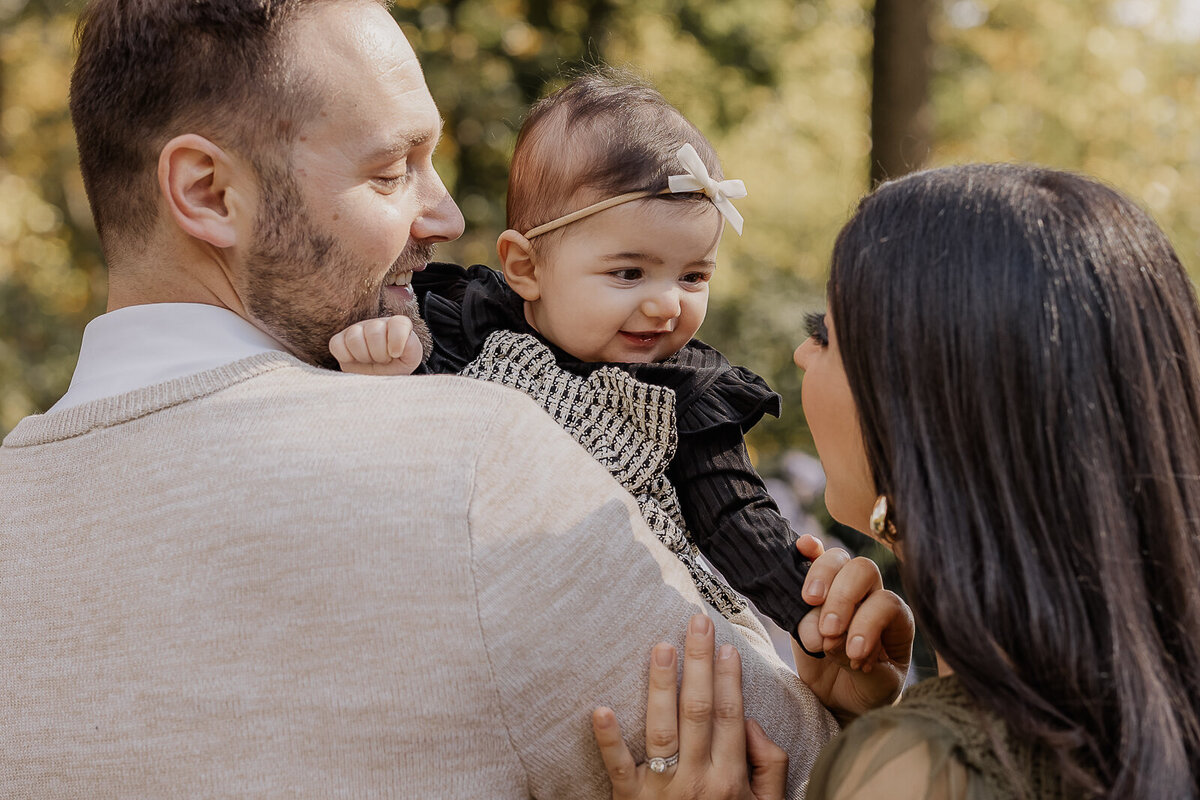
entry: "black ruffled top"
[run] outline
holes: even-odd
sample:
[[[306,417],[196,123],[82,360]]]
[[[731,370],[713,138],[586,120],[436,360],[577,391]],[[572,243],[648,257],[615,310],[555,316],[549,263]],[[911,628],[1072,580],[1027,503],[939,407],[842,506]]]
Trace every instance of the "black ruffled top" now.
[[[441,374],[458,373],[478,355],[488,334],[500,329],[535,335],[551,349],[560,368],[585,377],[603,366],[616,366],[641,381],[675,391],[677,423],[681,436],[703,433],[725,425],[736,425],[743,435],[766,414],[779,417],[782,399],[758,375],[743,367],[733,365],[719,352],[695,338],[673,357],[661,362],[616,364],[582,362],[539,336],[525,320],[523,299],[505,283],[500,273],[478,264],[467,269],[454,264],[431,263],[425,271],[414,273],[413,284],[424,317],[433,332],[434,349],[426,365],[429,372]]]
[[[657,363],[613,364],[581,362],[538,335],[525,320],[523,300],[504,281],[500,274],[486,267],[434,263],[412,277],[414,290],[433,335],[434,347],[425,369],[435,374],[458,373],[477,358],[489,334],[501,329],[537,336],[552,352],[559,367],[586,378],[602,366],[616,366],[644,383],[670,388],[675,392],[678,447],[665,475],[677,491],[688,532],[702,553],[736,589],[798,641],[797,625],[811,608],[800,595],[809,564],[793,547],[797,537],[780,513],[749,458],[742,435],[767,414],[780,415],[780,398],[760,377],[745,368],[731,365],[718,351],[694,339],[673,357]]]

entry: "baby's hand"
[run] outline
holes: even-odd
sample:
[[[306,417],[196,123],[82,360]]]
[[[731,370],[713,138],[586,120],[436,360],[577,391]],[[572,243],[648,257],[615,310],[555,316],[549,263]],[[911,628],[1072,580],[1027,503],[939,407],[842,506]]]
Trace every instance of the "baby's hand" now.
[[[420,365],[423,353],[422,346],[413,329],[413,322],[408,316],[397,315],[391,317],[366,320],[356,323],[333,337],[328,345],[331,353],[338,361],[343,372],[372,375],[409,375]]]

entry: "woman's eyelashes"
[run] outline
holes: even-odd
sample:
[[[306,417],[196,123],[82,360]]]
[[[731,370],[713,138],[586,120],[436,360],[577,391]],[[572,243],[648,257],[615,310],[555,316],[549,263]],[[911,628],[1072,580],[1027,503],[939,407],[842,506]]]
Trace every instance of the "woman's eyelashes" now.
[[[828,333],[825,321],[825,313],[821,312],[810,312],[805,315],[804,320],[808,335],[821,346],[828,346]]]

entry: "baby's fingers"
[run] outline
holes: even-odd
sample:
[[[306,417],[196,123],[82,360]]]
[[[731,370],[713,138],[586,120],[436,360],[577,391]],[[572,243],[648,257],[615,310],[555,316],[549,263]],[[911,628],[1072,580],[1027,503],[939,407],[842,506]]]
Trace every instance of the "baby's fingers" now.
[[[639,785],[636,763],[623,740],[618,722],[613,711],[605,706],[595,709],[592,719],[593,732],[613,787],[613,800],[621,800],[637,797]]]
[[[329,348],[332,355],[337,359],[344,370],[349,366],[360,364],[367,364],[371,363],[369,352],[363,330],[363,323],[357,323],[335,335],[330,341]]]
[[[420,340],[414,330],[412,321],[408,316],[398,315],[387,319],[387,346],[389,355],[402,365],[407,374],[411,374],[420,365],[424,355],[424,351]]]
[[[409,317],[402,315],[395,315],[384,320],[386,335],[386,352],[389,358],[398,359],[402,357],[413,332],[413,323]]]
[[[364,360],[369,363],[380,364],[389,364],[393,358],[389,351],[389,336],[390,318],[378,318],[360,322],[357,327],[362,331],[367,354]]]

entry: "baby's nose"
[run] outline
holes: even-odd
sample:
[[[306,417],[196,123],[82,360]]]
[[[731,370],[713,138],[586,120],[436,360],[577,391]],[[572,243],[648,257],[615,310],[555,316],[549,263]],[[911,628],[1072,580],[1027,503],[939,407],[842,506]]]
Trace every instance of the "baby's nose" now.
[[[673,288],[663,291],[657,292],[649,296],[643,301],[642,310],[645,315],[652,318],[665,319],[672,319],[678,317],[681,312],[681,305],[678,290]]]

